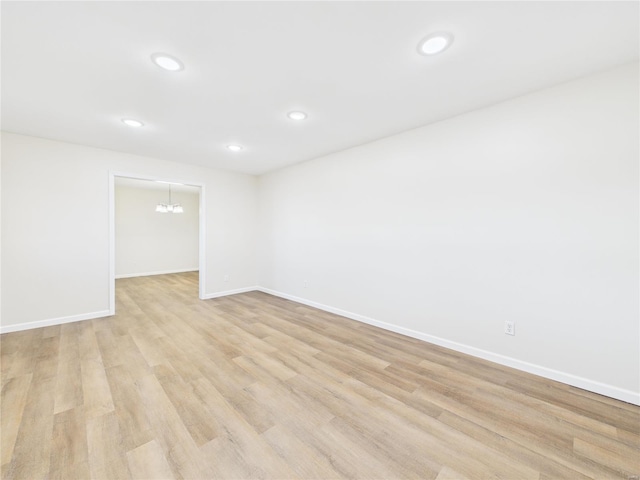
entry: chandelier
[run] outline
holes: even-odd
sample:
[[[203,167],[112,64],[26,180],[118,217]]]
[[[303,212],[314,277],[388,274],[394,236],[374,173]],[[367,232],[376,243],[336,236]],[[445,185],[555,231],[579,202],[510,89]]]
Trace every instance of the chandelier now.
[[[169,185],[169,203],[158,203],[155,210],[156,212],[165,213],[183,213],[183,207],[178,203],[172,203],[172,192],[171,185]]]

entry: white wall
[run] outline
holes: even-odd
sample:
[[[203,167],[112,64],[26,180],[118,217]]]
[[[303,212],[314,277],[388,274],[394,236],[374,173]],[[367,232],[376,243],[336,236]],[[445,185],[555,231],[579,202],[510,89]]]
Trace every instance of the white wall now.
[[[2,133],[2,325],[3,331],[55,321],[84,318],[109,313],[109,172],[114,171],[135,176],[157,178],[185,183],[200,183],[204,185],[206,208],[206,279],[205,292],[210,295],[220,292],[249,287],[256,285],[255,229],[256,221],[256,177],[231,173],[50,140],[7,133]],[[224,282],[224,275],[229,275],[229,281]]]
[[[356,318],[385,322],[405,332],[637,403],[640,374],[638,267],[638,64],[634,64],[534,93],[464,115],[272,173],[260,178],[261,258],[260,285],[284,295],[353,313]],[[516,321],[516,337],[503,334],[505,320]]]
[[[158,203],[168,203],[169,186],[165,185],[163,190],[115,185],[115,268],[116,278],[175,272],[193,271],[198,270],[199,252],[199,193],[176,191],[172,194],[172,203],[181,203],[185,213],[175,214],[155,212],[155,208]]]

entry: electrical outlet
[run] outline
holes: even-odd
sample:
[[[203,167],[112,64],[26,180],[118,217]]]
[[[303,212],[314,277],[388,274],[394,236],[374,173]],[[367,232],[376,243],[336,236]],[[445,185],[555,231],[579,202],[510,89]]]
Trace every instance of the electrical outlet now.
[[[308,287],[308,280],[304,280],[303,283],[303,287],[306,288]]]
[[[505,321],[504,333],[508,335],[510,335],[514,336],[515,334],[515,322],[511,321]]]
[[[229,275],[224,275],[223,280],[224,282],[228,282],[229,278]]]

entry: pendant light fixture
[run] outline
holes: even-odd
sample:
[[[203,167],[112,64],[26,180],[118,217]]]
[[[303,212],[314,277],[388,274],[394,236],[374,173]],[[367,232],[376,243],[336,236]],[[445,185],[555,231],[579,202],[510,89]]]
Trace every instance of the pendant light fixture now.
[[[172,192],[171,185],[169,185],[169,200],[168,204],[160,203],[156,205],[156,212],[163,213],[183,213],[183,207],[179,203],[173,204],[172,201]]]

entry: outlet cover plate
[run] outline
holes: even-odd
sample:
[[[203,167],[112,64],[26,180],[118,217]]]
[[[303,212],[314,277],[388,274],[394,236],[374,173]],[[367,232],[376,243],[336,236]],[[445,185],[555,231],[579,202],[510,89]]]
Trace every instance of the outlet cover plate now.
[[[515,334],[515,322],[511,321],[505,321],[504,333],[508,335],[510,335],[514,336]]]

